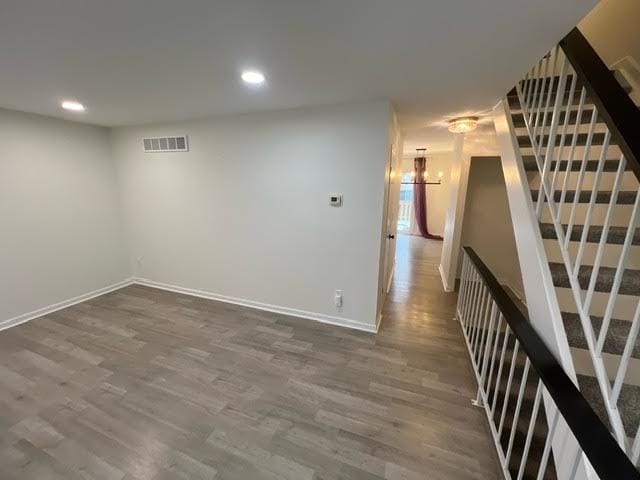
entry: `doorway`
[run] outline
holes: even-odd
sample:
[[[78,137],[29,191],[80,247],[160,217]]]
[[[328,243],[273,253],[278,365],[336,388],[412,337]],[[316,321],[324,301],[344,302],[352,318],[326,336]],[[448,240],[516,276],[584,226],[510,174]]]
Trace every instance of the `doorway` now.
[[[409,234],[413,232],[415,220],[414,221],[413,202],[413,186],[409,184],[412,181],[411,172],[407,171],[403,171],[400,190],[397,230],[399,234]]]

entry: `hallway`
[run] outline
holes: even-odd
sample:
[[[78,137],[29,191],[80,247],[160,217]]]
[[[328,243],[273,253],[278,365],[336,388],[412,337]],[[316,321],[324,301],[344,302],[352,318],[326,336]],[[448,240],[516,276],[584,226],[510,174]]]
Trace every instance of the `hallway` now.
[[[501,478],[483,411],[471,405],[471,399],[476,395],[475,382],[459,325],[454,319],[457,294],[444,292],[438,270],[442,243],[408,235],[398,235],[395,272],[391,288],[384,307],[382,324],[375,345],[400,350],[407,363],[401,372],[421,372],[421,408],[428,419],[426,437],[422,445],[426,457],[439,459],[435,472],[431,470],[425,478],[465,479],[469,478],[488,479]],[[400,374],[395,376],[397,389],[414,390],[409,379]]]

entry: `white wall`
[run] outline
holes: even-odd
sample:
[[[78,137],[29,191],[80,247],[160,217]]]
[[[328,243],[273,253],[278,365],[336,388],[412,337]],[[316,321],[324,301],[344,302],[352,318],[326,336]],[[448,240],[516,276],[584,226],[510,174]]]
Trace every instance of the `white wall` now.
[[[450,292],[455,290],[456,285],[458,258],[460,257],[462,236],[462,228],[466,198],[470,157],[464,154],[465,134],[457,134],[454,140],[454,147],[449,177],[448,208],[445,216],[443,241],[441,257],[439,268],[444,290]]]
[[[375,328],[381,248],[381,232],[390,109],[389,102],[379,102],[210,118],[180,123],[115,129],[112,133],[113,150],[119,166],[131,265],[135,275],[152,281],[276,307],[298,314],[366,329]],[[181,134],[189,135],[190,152],[143,154],[141,137]],[[328,196],[334,192],[344,194],[343,208],[330,207]],[[344,307],[338,311],[332,302],[335,289],[344,290]]]
[[[579,28],[606,64],[625,78],[631,88],[630,96],[636,105],[640,105],[640,36],[638,32],[638,22],[640,18],[640,0],[602,0],[580,23]]]
[[[471,157],[465,206],[462,233],[462,246],[471,246],[500,282],[513,290],[520,298],[524,298],[524,292],[507,193],[500,157]],[[461,269],[462,260],[461,255],[458,267],[458,277]]]
[[[601,0],[591,12],[580,22],[578,26],[582,32],[606,64],[610,66],[624,57],[629,56],[633,57],[635,61],[640,63],[640,36],[638,32],[638,23],[640,19],[640,2],[636,0]]]
[[[104,129],[0,109],[0,328],[28,316],[30,312],[106,287],[127,278],[128,272],[115,170],[111,156],[108,131]]]

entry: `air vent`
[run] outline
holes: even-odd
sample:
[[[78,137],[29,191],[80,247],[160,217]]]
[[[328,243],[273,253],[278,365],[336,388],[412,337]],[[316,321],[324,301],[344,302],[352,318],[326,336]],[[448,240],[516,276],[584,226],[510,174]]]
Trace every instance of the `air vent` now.
[[[143,146],[145,152],[184,152],[188,151],[188,140],[186,135],[182,136],[172,137],[155,137],[143,138]]]

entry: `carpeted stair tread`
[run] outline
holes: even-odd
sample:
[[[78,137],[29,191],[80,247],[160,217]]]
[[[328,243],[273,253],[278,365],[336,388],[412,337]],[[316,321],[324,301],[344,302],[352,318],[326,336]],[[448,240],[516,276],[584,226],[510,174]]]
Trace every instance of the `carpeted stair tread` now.
[[[618,293],[624,295],[640,295],[640,270],[626,269],[623,274],[621,284]],[[595,291],[600,292],[611,292],[616,269],[612,267],[600,267],[595,287]],[[570,288],[569,276],[563,263],[549,262],[554,285],[561,288]],[[584,266],[580,268],[578,278],[580,286],[584,291],[588,288],[592,270],[592,266]]]
[[[611,354],[620,355],[623,353],[631,326],[631,321],[616,319],[611,319],[606,338],[603,348],[603,352]],[[565,328],[568,339],[569,345],[575,348],[588,349],[587,343],[582,326],[579,315],[575,313],[563,312],[562,315]],[[601,329],[603,317],[591,316],[591,321],[595,334],[599,335]],[[640,337],[637,337],[632,356],[635,358],[640,358]]]
[[[628,229],[627,227],[610,227],[607,237],[607,244],[623,245]],[[586,241],[590,243],[599,243],[603,230],[603,226],[590,226],[587,236]],[[554,225],[550,223],[541,223],[540,228],[543,239],[557,239]],[[581,241],[583,230],[583,225],[574,225],[572,229],[570,241]],[[640,228],[635,230],[632,242],[633,245],[640,245]],[[566,235],[568,225],[561,225]]]
[[[591,406],[600,419],[609,430],[611,430],[610,423],[597,381],[598,380],[594,377],[578,374],[577,377],[579,388],[582,394]]]
[[[517,137],[518,145],[522,148],[530,148],[532,145],[529,135],[522,135]],[[594,133],[592,137],[591,145],[596,146],[603,145],[605,137],[605,133]],[[584,133],[577,133],[576,146],[584,146],[587,144],[588,134]],[[567,134],[565,137],[564,145],[568,146],[573,144],[573,134]],[[545,134],[542,140],[539,137],[536,139],[538,143],[541,141],[543,147],[547,147],[549,136]],[[555,141],[555,145],[559,146],[561,142],[561,136],[556,134]],[[614,139],[610,139],[609,145],[616,145]]]
[[[534,155],[525,155],[522,157],[526,172],[527,171],[532,172],[530,171],[538,172],[538,168],[535,157]],[[605,160],[603,167],[603,172],[616,172],[619,165],[619,159],[611,159]],[[596,172],[598,167],[599,160],[587,160],[585,168],[585,172]],[[580,172],[583,161],[583,158],[574,158],[571,164],[571,172]],[[566,172],[568,167],[568,160],[561,160],[560,162],[559,171]],[[550,168],[551,171],[555,171],[557,162],[552,160]],[[625,166],[625,171],[630,171],[631,168],[628,162]]]
[[[623,424],[628,436],[634,437],[640,423],[640,387],[633,385],[625,384],[622,389],[618,402],[618,406]],[[594,410],[599,416],[605,425],[610,429],[610,425],[598,383],[595,377],[582,375],[578,375],[578,384],[583,395],[589,402]]]
[[[616,205],[633,205],[636,198],[636,191],[620,191],[617,196],[616,201]],[[600,204],[607,204],[610,202],[612,193],[611,191],[598,191],[595,198],[595,203]],[[578,197],[578,203],[590,203],[592,192],[588,190],[581,191]],[[565,202],[573,202],[576,195],[576,190],[566,190]],[[559,202],[563,193],[559,190],[554,191],[554,201]],[[534,202],[538,200],[539,190],[531,190],[531,195]]]

